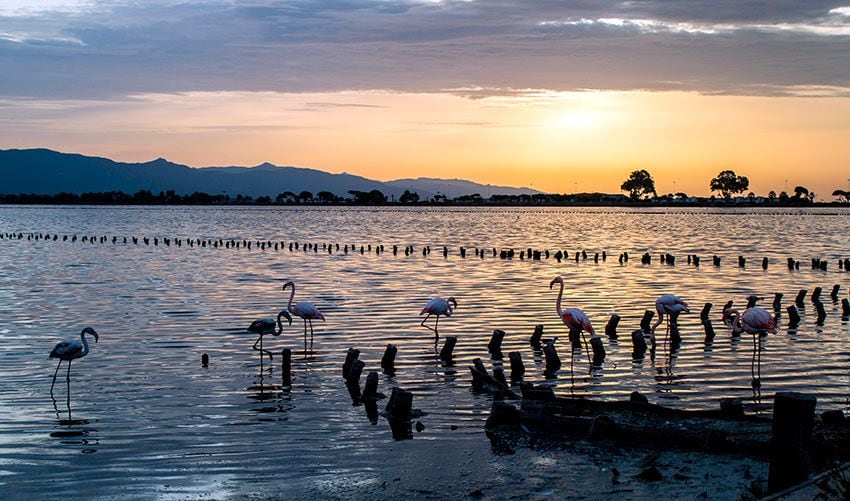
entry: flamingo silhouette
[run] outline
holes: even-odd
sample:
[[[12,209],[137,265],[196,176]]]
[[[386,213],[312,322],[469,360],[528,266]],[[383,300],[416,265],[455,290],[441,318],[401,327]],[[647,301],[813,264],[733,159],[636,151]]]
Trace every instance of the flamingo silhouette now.
[[[559,275],[550,282],[550,291],[556,283],[560,283],[560,288],[556,302],[556,311],[561,320],[571,333],[576,332],[580,333],[581,337],[584,342],[586,353],[590,364],[590,351],[588,347],[587,342],[583,335],[584,331],[588,332],[592,338],[601,337],[596,334],[589,318],[581,309],[575,308],[562,309],[561,303],[565,285],[562,277]],[[571,347],[571,365],[570,363],[571,378],[573,377],[574,351]]]
[[[281,317],[286,317],[290,326],[292,323],[292,319],[289,313],[285,310],[281,310],[278,314],[276,320],[272,318],[263,318],[253,321],[247,330],[250,333],[257,334],[258,338],[255,342],[252,348],[260,352],[260,356],[261,368],[263,361],[263,353],[268,354],[271,363],[273,357],[271,352],[263,349],[263,336],[270,334],[274,336],[279,336],[283,330],[283,326],[281,321]],[[259,348],[256,347],[259,343]]]
[[[56,379],[62,361],[68,361],[66,378],[67,392],[67,400],[70,414],[70,372],[72,360],[84,357],[89,353],[89,346],[85,336],[88,334],[94,336],[96,344],[99,337],[96,331],[90,327],[85,327],[80,334],[81,341],[73,339],[65,339],[56,344],[49,354],[49,359],[58,358],[59,362],[54,373],[50,392],[52,397]]]
[[[665,294],[658,297],[655,304],[658,315],[658,319],[652,326],[650,332],[651,341],[655,346],[655,332],[657,328],[662,322],[667,314],[667,327],[665,335],[665,345],[666,347],[670,329],[670,315],[690,311],[688,304],[678,296],[671,294]]]
[[[313,329],[312,320],[319,319],[325,321],[324,315],[320,312],[316,306],[309,302],[303,301],[293,305],[293,301],[295,293],[295,285],[293,281],[289,281],[283,285],[282,291],[285,291],[287,287],[291,287],[292,289],[288,304],[287,309],[291,314],[304,320],[304,337],[305,353],[307,350],[307,327],[309,321],[310,333],[310,351],[313,347]]]
[[[425,306],[418,315],[427,314],[427,315],[420,325],[434,332],[435,334],[435,344],[439,341],[438,325],[440,316],[450,317],[455,309],[457,308],[457,302],[454,297],[450,297],[447,299],[440,297],[435,297],[428,301]],[[431,315],[436,315],[435,325],[433,328],[424,324],[429,319]]]
[[[752,307],[747,309],[741,315],[737,310],[733,310],[729,313],[736,315],[735,320],[732,324],[733,333],[738,334],[742,332],[747,332],[753,336],[753,358],[751,364],[752,385],[756,389],[760,388],[760,369],[761,345],[757,337],[765,336],[769,333],[774,335],[777,331],[777,326],[775,320],[768,311],[760,307]],[[757,375],[755,367],[757,354],[758,356],[758,373]]]

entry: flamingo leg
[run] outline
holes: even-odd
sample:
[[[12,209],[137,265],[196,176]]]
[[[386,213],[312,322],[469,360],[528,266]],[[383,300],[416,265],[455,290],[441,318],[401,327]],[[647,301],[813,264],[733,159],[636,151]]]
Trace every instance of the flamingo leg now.
[[[434,330],[432,327],[425,325],[426,321],[430,318],[431,314],[429,313],[423,320],[420,325],[425,328],[433,331]]]
[[[437,315],[434,329],[433,328],[435,335],[435,343],[437,343],[439,339],[438,327],[440,315]]]
[[[306,356],[307,348],[307,320],[305,317],[304,322],[304,350]]]
[[[52,397],[53,393],[55,384],[59,368],[60,368],[62,360],[60,359],[56,369],[54,373],[50,392]]]
[[[586,338],[584,334],[584,331],[581,331],[582,342],[583,341],[584,342],[586,355],[587,355],[589,364],[592,365],[592,363],[590,351]]]
[[[68,364],[66,378],[66,384],[67,390],[66,403],[68,408],[69,414],[69,420],[71,419],[70,400],[70,376],[71,360],[68,360]]]
[[[312,352],[313,348],[314,335],[313,330],[312,319],[309,320],[310,332],[310,349]]]

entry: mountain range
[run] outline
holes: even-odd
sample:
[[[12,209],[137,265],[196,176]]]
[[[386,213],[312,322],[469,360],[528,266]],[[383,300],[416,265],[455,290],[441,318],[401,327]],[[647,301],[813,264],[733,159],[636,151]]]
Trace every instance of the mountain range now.
[[[384,182],[346,173],[335,174],[309,168],[276,165],[265,163],[251,167],[191,167],[171,162],[162,158],[142,163],[124,163],[105,158],[58,152],[47,149],[0,149],[0,194],[36,193],[43,194],[119,191],[131,193],[146,189],[155,192],[173,190],[180,194],[203,192],[211,194],[248,195],[255,197],[267,195],[273,197],[279,193],[308,191],[314,194],[324,190],[347,198],[349,190],[367,191],[378,190],[397,199],[405,190],[418,193],[421,199],[429,199],[438,193],[450,198],[478,193],[486,199],[494,194],[512,195],[540,193],[532,189],[487,185],[456,179],[411,178]]]

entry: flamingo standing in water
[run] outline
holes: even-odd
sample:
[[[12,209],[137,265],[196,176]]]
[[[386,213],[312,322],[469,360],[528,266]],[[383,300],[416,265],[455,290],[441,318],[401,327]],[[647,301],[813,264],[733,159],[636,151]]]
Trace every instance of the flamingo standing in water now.
[[[455,309],[457,308],[457,302],[454,297],[450,297],[447,299],[440,297],[435,297],[428,301],[425,306],[421,311],[419,315],[427,314],[427,315],[420,325],[434,332],[435,334],[435,343],[436,345],[439,339],[438,326],[440,316],[450,317]],[[435,325],[433,328],[424,324],[432,315],[436,315]]]
[[[736,315],[735,320],[732,324],[733,333],[738,334],[746,332],[753,336],[753,359],[751,363],[751,373],[753,380],[752,384],[755,389],[760,388],[760,366],[761,344],[757,338],[769,334],[775,334],[777,331],[777,326],[774,318],[764,309],[760,307],[752,307],[747,309],[741,314],[736,310],[733,310],[729,313]],[[756,354],[758,354],[758,375],[756,375]]]
[[[49,359],[58,358],[59,362],[54,373],[50,392],[52,397],[58,371],[61,365],[62,361],[68,361],[66,378],[68,401],[70,405],[70,370],[72,360],[84,357],[89,353],[89,346],[85,336],[88,334],[93,336],[97,344],[99,336],[96,331],[90,327],[85,327],[80,334],[81,341],[70,339],[63,340],[56,344],[49,354]]]
[[[560,288],[556,302],[556,312],[566,327],[571,331],[577,331],[580,333],[585,345],[585,350],[590,362],[590,351],[588,347],[587,342],[584,338],[583,332],[585,331],[590,334],[591,339],[601,337],[596,334],[589,318],[581,309],[575,308],[562,309],[561,302],[565,286],[563,278],[559,275],[550,282],[550,291],[556,283],[560,283]],[[573,376],[574,351],[571,346],[571,365],[570,363],[571,379]]]
[[[288,304],[287,309],[291,314],[304,320],[304,337],[305,353],[307,350],[307,327],[309,321],[310,333],[310,349],[312,352],[313,342],[313,329],[312,320],[319,319],[325,321],[324,315],[320,312],[316,306],[309,302],[303,301],[293,305],[293,301],[295,293],[295,285],[293,281],[289,281],[283,285],[282,291],[285,291],[287,287],[291,287],[292,289]]]
[[[268,354],[271,363],[272,359],[272,352],[263,349],[263,336],[270,334],[274,336],[279,336],[283,330],[283,326],[281,321],[281,317],[287,318],[290,326],[292,323],[292,319],[289,313],[285,310],[281,310],[278,314],[276,320],[273,318],[263,318],[253,321],[246,331],[259,336],[252,348],[260,352],[260,356],[261,368],[263,361],[263,353]],[[259,343],[259,348],[256,347]]]
[[[667,316],[667,327],[665,337],[665,347],[666,345],[670,330],[670,315],[690,311],[688,304],[678,296],[671,294],[664,294],[657,298],[655,305],[658,316],[658,320],[651,326],[650,335],[653,345],[655,345],[655,331],[664,319],[665,313]]]

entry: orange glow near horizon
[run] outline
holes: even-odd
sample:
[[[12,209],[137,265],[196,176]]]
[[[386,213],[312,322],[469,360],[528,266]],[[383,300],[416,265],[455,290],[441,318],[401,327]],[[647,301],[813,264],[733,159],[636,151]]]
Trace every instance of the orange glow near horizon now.
[[[147,94],[116,102],[73,101],[55,104],[65,114],[32,124],[0,129],[6,140],[0,147],[43,147],[109,157],[119,161],[146,161],[158,156],[189,165],[255,165],[265,161],[355,174],[382,180],[410,177],[462,178],[483,183],[533,187],[548,192],[596,191],[615,192],[631,170],[645,168],[653,174],[659,194],[676,191],[706,196],[709,179],[727,167],[749,177],[751,190],[763,194],[802,184],[829,201],[834,188],[846,189],[850,171],[850,98],[708,96],[681,92],[556,92],[531,91],[474,100],[449,93],[418,94],[371,91],[307,94],[204,92],[180,94]]]

